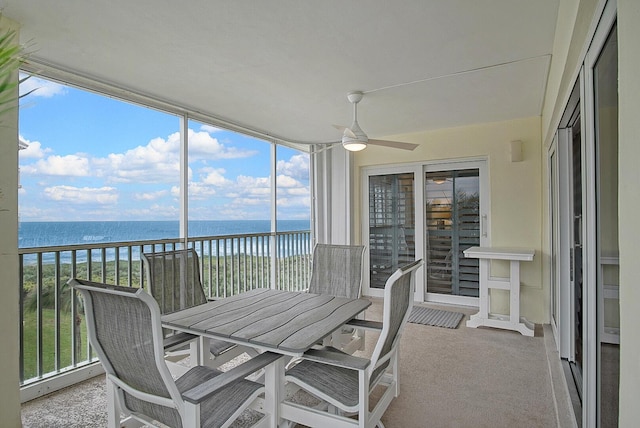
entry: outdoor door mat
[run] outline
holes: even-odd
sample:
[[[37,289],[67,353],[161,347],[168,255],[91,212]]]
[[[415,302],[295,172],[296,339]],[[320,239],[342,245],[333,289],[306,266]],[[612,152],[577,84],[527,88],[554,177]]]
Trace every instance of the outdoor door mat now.
[[[457,327],[464,315],[463,313],[441,310],[418,306],[414,306],[408,320],[408,322],[439,327],[452,328],[457,328]]]

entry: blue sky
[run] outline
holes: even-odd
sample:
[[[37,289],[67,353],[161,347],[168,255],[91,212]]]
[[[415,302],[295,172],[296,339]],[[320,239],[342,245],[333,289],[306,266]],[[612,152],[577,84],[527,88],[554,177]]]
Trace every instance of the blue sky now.
[[[19,212],[21,221],[40,221],[179,220],[179,118],[173,115],[33,77],[21,86],[22,93],[38,87],[35,92],[21,99],[19,136],[29,147],[19,152],[20,168]],[[189,126],[189,218],[196,220],[252,220],[269,219],[270,145],[263,141],[196,122],[190,121]],[[277,153],[278,219],[309,219],[309,160],[306,154],[279,146]]]

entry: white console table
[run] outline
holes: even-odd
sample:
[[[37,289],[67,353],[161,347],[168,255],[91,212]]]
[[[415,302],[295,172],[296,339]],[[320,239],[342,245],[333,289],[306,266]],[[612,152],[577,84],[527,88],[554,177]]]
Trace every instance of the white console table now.
[[[479,259],[480,276],[479,281],[479,312],[471,316],[465,325],[472,328],[483,326],[506,329],[517,331],[526,336],[534,336],[534,325],[525,319],[520,317],[520,261],[532,261],[535,253],[533,249],[478,247],[471,247],[464,251],[465,257]],[[506,290],[510,291],[510,316],[491,314],[489,288]],[[510,277],[492,277],[490,273],[490,266],[491,260],[510,260]]]

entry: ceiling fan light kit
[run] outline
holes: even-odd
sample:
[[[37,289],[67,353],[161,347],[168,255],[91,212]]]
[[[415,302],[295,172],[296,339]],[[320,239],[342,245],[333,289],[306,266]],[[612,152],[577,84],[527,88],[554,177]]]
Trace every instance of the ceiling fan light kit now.
[[[365,142],[357,141],[345,141],[343,137],[343,139],[342,144],[345,149],[349,151],[355,152],[363,150],[368,146]]]

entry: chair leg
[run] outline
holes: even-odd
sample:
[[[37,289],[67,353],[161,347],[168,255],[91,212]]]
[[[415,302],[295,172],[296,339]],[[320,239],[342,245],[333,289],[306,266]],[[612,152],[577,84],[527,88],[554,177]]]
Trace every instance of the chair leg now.
[[[399,374],[399,360],[397,352],[397,350],[392,357],[392,368],[393,372],[392,376],[392,380],[394,383],[394,397],[398,397],[400,393]]]
[[[184,415],[183,422],[183,426],[188,427],[201,427],[200,414],[200,404],[193,404],[189,402],[185,401]]]
[[[265,392],[264,409],[268,416],[269,426],[275,427],[280,426],[279,406],[285,396],[284,373],[284,358],[280,358],[266,367],[265,368],[265,380],[264,378]]]
[[[120,417],[121,411],[117,394],[118,394],[118,390],[116,385],[108,379],[106,381],[107,403],[107,428],[120,428]]]
[[[366,428],[369,421],[369,379],[366,370],[359,370],[358,373],[359,383],[358,426],[361,428]]]

